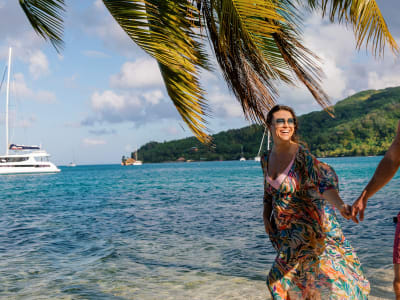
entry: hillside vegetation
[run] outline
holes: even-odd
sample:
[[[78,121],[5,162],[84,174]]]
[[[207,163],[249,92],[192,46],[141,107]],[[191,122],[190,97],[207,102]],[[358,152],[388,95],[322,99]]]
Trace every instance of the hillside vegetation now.
[[[326,112],[322,111],[309,113],[299,117],[299,135],[301,140],[306,143],[313,153],[320,157],[335,156],[381,155],[387,150],[394,136],[400,116],[400,87],[379,90],[369,90],[358,93],[338,102],[335,106],[335,118],[331,118]],[[229,130],[213,135],[213,147],[204,146],[194,137],[160,143],[151,141],[139,149],[139,158],[145,162],[161,162],[181,160],[236,160],[240,158],[242,146],[244,156],[248,159],[253,159],[257,154],[263,134],[263,128],[257,124],[243,128]],[[262,148],[266,149],[266,139]]]

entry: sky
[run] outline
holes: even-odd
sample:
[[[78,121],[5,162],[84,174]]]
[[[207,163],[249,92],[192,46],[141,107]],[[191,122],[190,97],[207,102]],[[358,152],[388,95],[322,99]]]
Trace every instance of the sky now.
[[[0,73],[2,77],[7,63],[9,46],[13,47],[11,95],[10,100],[10,143],[39,145],[52,155],[52,161],[59,165],[65,165],[72,161],[78,164],[109,164],[120,163],[122,156],[151,141],[162,142],[192,136],[191,132],[180,117],[167,94],[155,61],[133,43],[113,19],[100,0],[66,1],[67,5],[64,40],[66,45],[61,53],[57,53],[51,44],[45,41],[34,32],[16,0],[0,0]],[[380,89],[393,86],[400,86],[400,61],[386,48],[384,59],[375,58],[363,46],[359,52],[355,48],[354,35],[350,27],[331,23],[312,13],[304,18],[304,44],[320,56],[325,74],[323,85],[333,104],[357,92],[368,89]],[[211,133],[251,125],[244,117],[241,108],[218,72],[202,72],[201,83],[206,90],[212,116],[208,120]],[[292,106],[298,115],[321,109],[308,92],[299,83],[298,87],[280,85],[278,103]],[[400,45],[400,0],[377,0],[378,4],[395,39]],[[0,153],[5,153],[5,83],[0,89]]]

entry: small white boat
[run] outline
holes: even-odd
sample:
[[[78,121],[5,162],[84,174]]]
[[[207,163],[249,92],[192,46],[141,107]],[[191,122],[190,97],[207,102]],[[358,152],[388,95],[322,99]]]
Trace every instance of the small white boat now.
[[[246,158],[244,157],[243,150],[243,146],[241,146],[241,156],[239,160],[240,161],[246,161]]]
[[[60,169],[58,168],[51,162],[49,160],[50,155],[46,151],[42,150],[38,150],[19,154],[7,154],[0,157],[0,174],[12,174],[35,173],[55,173],[60,172]]]
[[[70,162],[68,165],[68,167],[76,167],[76,164],[74,162]]]
[[[121,165],[128,166],[132,166],[130,165],[137,166],[141,165],[144,163],[140,160],[138,160],[138,150],[136,149],[135,153],[135,157],[134,159],[131,155],[131,158],[124,159],[121,164]]]
[[[131,164],[137,166],[139,165],[141,165],[144,163],[140,160],[138,160],[138,147],[135,152],[135,161]]]
[[[9,51],[7,84],[6,99],[5,130],[6,128],[6,142],[5,140],[6,150],[5,155],[0,156],[0,174],[11,174],[34,173],[55,173],[60,171],[49,159],[50,155],[45,151],[40,149],[40,146],[30,146],[13,144],[9,145],[8,118],[9,94],[10,79],[11,59],[12,50],[10,47]],[[9,152],[11,149],[12,153]]]

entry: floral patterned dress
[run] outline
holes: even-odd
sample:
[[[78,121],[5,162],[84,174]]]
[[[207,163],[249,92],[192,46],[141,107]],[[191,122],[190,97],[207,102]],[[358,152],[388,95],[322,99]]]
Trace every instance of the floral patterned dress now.
[[[329,189],[338,189],[338,179],[333,169],[328,165],[319,161],[304,147],[300,145],[292,165],[288,170],[287,175],[277,189],[272,186],[267,179],[268,154],[262,158],[261,163],[264,174],[264,202],[270,202],[272,209],[271,223],[273,230],[270,234],[270,239],[277,252],[277,256],[267,278],[267,284],[273,298],[274,299],[367,299],[370,289],[369,283],[363,274],[360,262],[349,242],[345,239],[333,208],[330,203],[323,199],[322,194]]]

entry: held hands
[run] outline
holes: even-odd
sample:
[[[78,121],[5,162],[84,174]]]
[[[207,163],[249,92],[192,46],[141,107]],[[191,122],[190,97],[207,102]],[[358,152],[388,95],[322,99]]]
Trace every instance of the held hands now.
[[[343,203],[341,207],[340,206],[339,211],[344,218],[348,220],[352,218],[352,209],[350,205]]]

